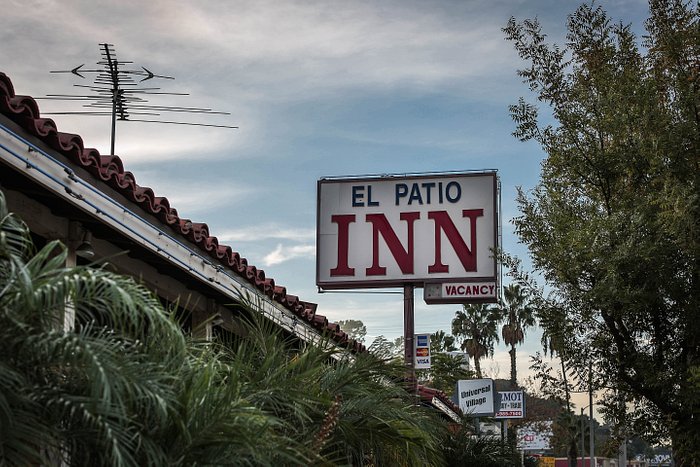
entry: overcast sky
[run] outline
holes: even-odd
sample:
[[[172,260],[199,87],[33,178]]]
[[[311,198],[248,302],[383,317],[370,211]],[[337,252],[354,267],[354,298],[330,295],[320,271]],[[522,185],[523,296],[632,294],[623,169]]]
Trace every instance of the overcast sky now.
[[[511,16],[521,19],[538,17],[552,40],[562,44],[567,15],[573,12],[580,2],[557,0],[370,1],[198,0],[102,1],[0,0],[0,69],[10,77],[17,93],[39,96],[80,92],[73,84],[90,84],[70,74],[49,74],[50,70],[67,70],[82,64],[92,68],[99,59],[99,42],[114,43],[118,58],[176,78],[155,83],[165,91],[190,93],[186,97],[163,96],[150,103],[209,108],[232,113],[225,117],[188,117],[190,121],[240,126],[235,130],[129,122],[117,125],[116,152],[141,186],[151,186],[158,196],[166,196],[183,217],[209,224],[210,232],[303,300],[319,303],[319,311],[331,320],[360,319],[367,325],[369,340],[380,334],[392,339],[403,334],[401,294],[317,293],[315,279],[316,180],[325,176],[497,169],[502,183],[504,250],[523,257],[526,251],[513,234],[509,220],[518,213],[514,201],[516,185],[529,189],[537,183],[542,152],[536,145],[520,143],[510,135],[514,128],[506,107],[528,92],[515,73],[522,65],[501,30]],[[105,117],[55,116],[59,130],[81,134],[87,146],[109,154],[109,120]],[[416,332],[450,331],[450,322],[459,305],[424,305],[421,290],[416,293]],[[648,5],[643,0],[609,0],[599,2],[612,16],[641,32]],[[501,345],[493,361],[481,363],[491,377],[509,377],[508,351]],[[529,354],[539,349],[539,333],[531,331],[519,357],[520,375],[527,371]],[[79,110],[77,103],[39,101],[42,111]]]

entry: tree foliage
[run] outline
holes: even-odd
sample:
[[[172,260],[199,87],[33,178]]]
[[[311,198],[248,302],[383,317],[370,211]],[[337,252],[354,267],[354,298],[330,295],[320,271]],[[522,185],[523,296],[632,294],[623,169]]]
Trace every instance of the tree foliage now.
[[[474,359],[474,368],[478,379],[482,377],[480,362],[484,357],[493,356],[495,343],[499,341],[497,325],[501,318],[500,309],[484,304],[463,305],[463,309],[456,312],[452,322],[452,334],[462,341],[459,347]]]
[[[440,330],[430,335],[430,343],[431,351],[436,353],[456,351],[458,349],[455,345],[455,337],[449,334],[446,334],[444,330]]]
[[[480,437],[474,435],[474,428],[471,420],[465,419],[461,425],[452,436],[448,437],[444,442],[447,465],[454,467],[467,467],[471,466],[494,467],[499,467],[513,465],[510,453],[504,446],[500,439],[488,436]]]
[[[502,335],[505,344],[511,347],[509,351],[511,367],[510,378],[511,387],[515,388],[517,384],[516,346],[522,344],[524,341],[527,330],[535,325],[535,321],[534,310],[531,306],[528,292],[518,284],[510,284],[504,288],[504,300],[502,314],[503,318]]]
[[[351,338],[356,340],[359,342],[364,343],[367,332],[366,326],[364,324],[361,320],[356,320],[351,319],[347,320],[343,320],[337,321],[343,331],[347,333]]]
[[[369,348],[370,352],[378,357],[389,360],[403,361],[404,355],[404,340],[402,336],[390,341],[383,335],[378,335],[373,341]]]
[[[600,388],[612,388],[609,407],[618,406],[620,393],[635,410],[617,421],[649,436],[671,436],[677,465],[693,465],[700,456],[700,408],[691,376],[700,363],[700,183],[700,12],[697,8],[678,0],[652,0],[642,47],[629,26],[612,22],[601,7],[583,4],[569,18],[565,47],[550,45],[536,20],[510,21],[504,31],[527,66],[518,72],[536,98],[550,109],[554,124],[542,124],[537,106],[522,99],[510,108],[518,139],[537,141],[546,153],[539,184],[531,192],[519,191],[520,216],[513,220],[520,238],[528,245],[535,269],[541,272],[554,293],[537,304],[541,325],[558,342],[557,352],[582,383],[587,381],[589,364],[593,362],[594,384]]]
[[[66,248],[55,241],[35,253],[25,224],[7,211],[0,192],[0,465],[92,465],[97,466],[176,465],[444,465],[442,444],[449,431],[432,410],[417,405],[403,386],[404,367],[364,353],[351,358],[329,343],[305,347],[260,316],[254,304],[241,300],[246,332],[227,341],[204,342],[188,339],[153,294],[132,280],[97,267],[65,268]],[[72,330],[63,328],[63,311],[75,310],[77,326]]]

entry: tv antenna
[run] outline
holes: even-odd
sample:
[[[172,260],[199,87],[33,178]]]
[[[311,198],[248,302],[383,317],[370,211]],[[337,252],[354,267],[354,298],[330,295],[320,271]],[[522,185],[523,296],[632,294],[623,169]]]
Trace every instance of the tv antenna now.
[[[238,126],[151,119],[150,117],[158,117],[167,112],[186,114],[231,115],[227,112],[215,111],[209,108],[172,106],[149,104],[144,96],[153,95],[185,96],[189,93],[163,92],[157,87],[140,87],[141,83],[154,79],[173,81],[174,77],[156,74],[143,66],[139,69],[130,68],[134,62],[117,60],[113,44],[100,43],[102,59],[95,63],[102,68],[85,69],[83,64],[69,70],[59,70],[49,72],[71,74],[85,79],[85,75],[94,75],[93,85],[73,84],[74,87],[85,89],[90,94],[51,94],[39,99],[87,102],[81,106],[88,110],[57,112],[47,112],[46,115],[70,115],[111,116],[111,155],[115,153],[116,120],[125,121],[172,124],[236,129]],[[148,119],[140,118],[133,118],[131,116],[148,117]]]

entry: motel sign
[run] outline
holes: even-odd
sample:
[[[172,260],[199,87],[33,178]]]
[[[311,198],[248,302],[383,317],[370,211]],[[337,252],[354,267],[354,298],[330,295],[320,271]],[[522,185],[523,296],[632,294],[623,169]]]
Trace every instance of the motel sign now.
[[[317,246],[317,285],[323,289],[394,287],[409,284],[421,287],[431,285],[440,287],[432,303],[440,303],[443,293],[453,300],[468,302],[477,295],[482,299],[495,299],[497,267],[493,252],[497,246],[497,181],[495,172],[480,172],[421,176],[392,176],[357,178],[323,179],[318,182]]]

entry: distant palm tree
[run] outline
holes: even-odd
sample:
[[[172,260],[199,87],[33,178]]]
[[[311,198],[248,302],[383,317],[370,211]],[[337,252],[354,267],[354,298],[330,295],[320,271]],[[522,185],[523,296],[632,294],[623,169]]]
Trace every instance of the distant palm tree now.
[[[516,388],[517,382],[516,351],[516,346],[523,343],[527,329],[532,327],[536,324],[534,309],[531,307],[528,294],[517,284],[510,284],[504,290],[504,299],[502,336],[506,345],[511,347],[509,352],[511,365],[510,382],[512,388]]]
[[[440,352],[449,352],[456,351],[458,347],[454,346],[455,340],[454,336],[447,334],[442,330],[440,330],[435,333],[431,334],[430,338],[430,342],[431,352],[437,353]]]
[[[247,336],[230,343],[231,350],[226,358],[240,380],[244,381],[241,394],[256,407],[277,418],[276,432],[290,439],[290,444],[307,459],[303,462],[280,456],[273,465],[363,465],[369,463],[376,465],[440,465],[441,455],[440,437],[447,429],[435,414],[416,404],[402,384],[405,368],[402,361],[387,360],[372,353],[357,354],[351,357],[342,353],[328,342],[301,347],[271,322],[253,318],[258,314],[252,312],[249,323],[244,323]],[[254,309],[254,303],[243,306]]]
[[[497,329],[497,324],[501,318],[501,313],[500,309],[484,304],[472,304],[468,305],[463,305],[463,310],[458,310],[452,322],[452,334],[456,337],[461,339],[461,349],[474,359],[474,363],[477,379],[482,377],[480,362],[481,359],[487,356],[492,356],[494,352],[494,344],[499,341]]]

